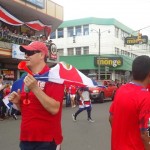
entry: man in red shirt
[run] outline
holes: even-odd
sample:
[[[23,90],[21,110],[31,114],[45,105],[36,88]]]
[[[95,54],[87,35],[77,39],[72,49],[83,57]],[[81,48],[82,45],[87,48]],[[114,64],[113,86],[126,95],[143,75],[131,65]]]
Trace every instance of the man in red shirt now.
[[[124,85],[123,85],[117,90],[114,101],[110,107],[110,115],[109,120],[112,128],[111,143],[111,150],[150,150],[150,139],[149,135],[150,125],[150,93],[146,88],[147,86],[150,82],[150,57],[144,55],[142,56],[138,56],[133,62],[132,67],[133,81]]]
[[[51,82],[37,81],[32,75],[28,74],[20,79],[13,84],[12,89],[17,89],[9,95],[9,100],[15,104],[21,112],[22,116],[21,126],[20,143],[20,149],[23,150],[55,150],[61,143],[63,139],[62,134],[61,123],[62,105],[64,93],[64,85],[53,83]],[[46,59],[48,55],[48,51],[47,47],[43,42],[35,41],[27,46],[20,46],[20,50],[25,53],[27,67],[31,70],[34,75],[40,75],[45,73],[49,71],[49,67],[46,64]],[[22,86],[20,88],[16,88],[18,84]]]

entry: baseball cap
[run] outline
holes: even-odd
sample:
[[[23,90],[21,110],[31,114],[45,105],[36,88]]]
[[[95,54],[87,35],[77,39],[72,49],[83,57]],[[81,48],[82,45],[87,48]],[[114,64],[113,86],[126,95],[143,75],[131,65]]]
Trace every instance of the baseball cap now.
[[[39,41],[35,41],[33,42],[32,42],[28,45],[21,45],[20,47],[20,51],[24,52],[27,51],[37,51],[37,50],[42,52],[43,53],[47,56],[48,56],[48,49],[45,43]]]

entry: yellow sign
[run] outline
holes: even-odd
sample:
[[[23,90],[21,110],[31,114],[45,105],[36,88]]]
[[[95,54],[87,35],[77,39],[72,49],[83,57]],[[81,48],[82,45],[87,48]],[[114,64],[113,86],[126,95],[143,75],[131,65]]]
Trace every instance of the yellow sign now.
[[[128,45],[141,44],[147,44],[148,42],[148,36],[144,36],[138,35],[139,36],[126,37],[125,40],[125,44]]]
[[[98,65],[103,66],[110,66],[114,67],[121,66],[123,63],[123,59],[120,57],[102,57],[98,58],[100,57],[95,57],[95,65],[98,66]]]

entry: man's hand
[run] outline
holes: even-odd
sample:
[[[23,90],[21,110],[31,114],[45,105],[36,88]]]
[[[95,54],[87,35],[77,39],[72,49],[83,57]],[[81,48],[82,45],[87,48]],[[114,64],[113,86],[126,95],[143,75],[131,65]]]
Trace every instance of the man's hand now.
[[[20,90],[19,88],[17,92],[13,91],[9,96],[8,98],[10,102],[14,103],[15,104],[20,104]]]
[[[36,87],[38,87],[37,80],[31,75],[29,74],[25,77],[24,82],[26,87],[27,86],[29,89],[30,90],[31,90]]]

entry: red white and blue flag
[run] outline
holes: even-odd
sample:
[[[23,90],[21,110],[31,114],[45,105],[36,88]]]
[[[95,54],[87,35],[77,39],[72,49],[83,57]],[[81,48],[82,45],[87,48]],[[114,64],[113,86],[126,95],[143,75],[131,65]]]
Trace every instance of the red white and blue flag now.
[[[71,65],[69,64],[63,63],[65,62],[61,62],[59,63],[54,67],[49,70],[50,71],[42,75],[35,75],[35,78],[38,80],[49,81],[61,84],[70,85],[81,86],[85,86],[92,87],[97,85],[97,83],[93,80],[85,75],[77,69]]]

